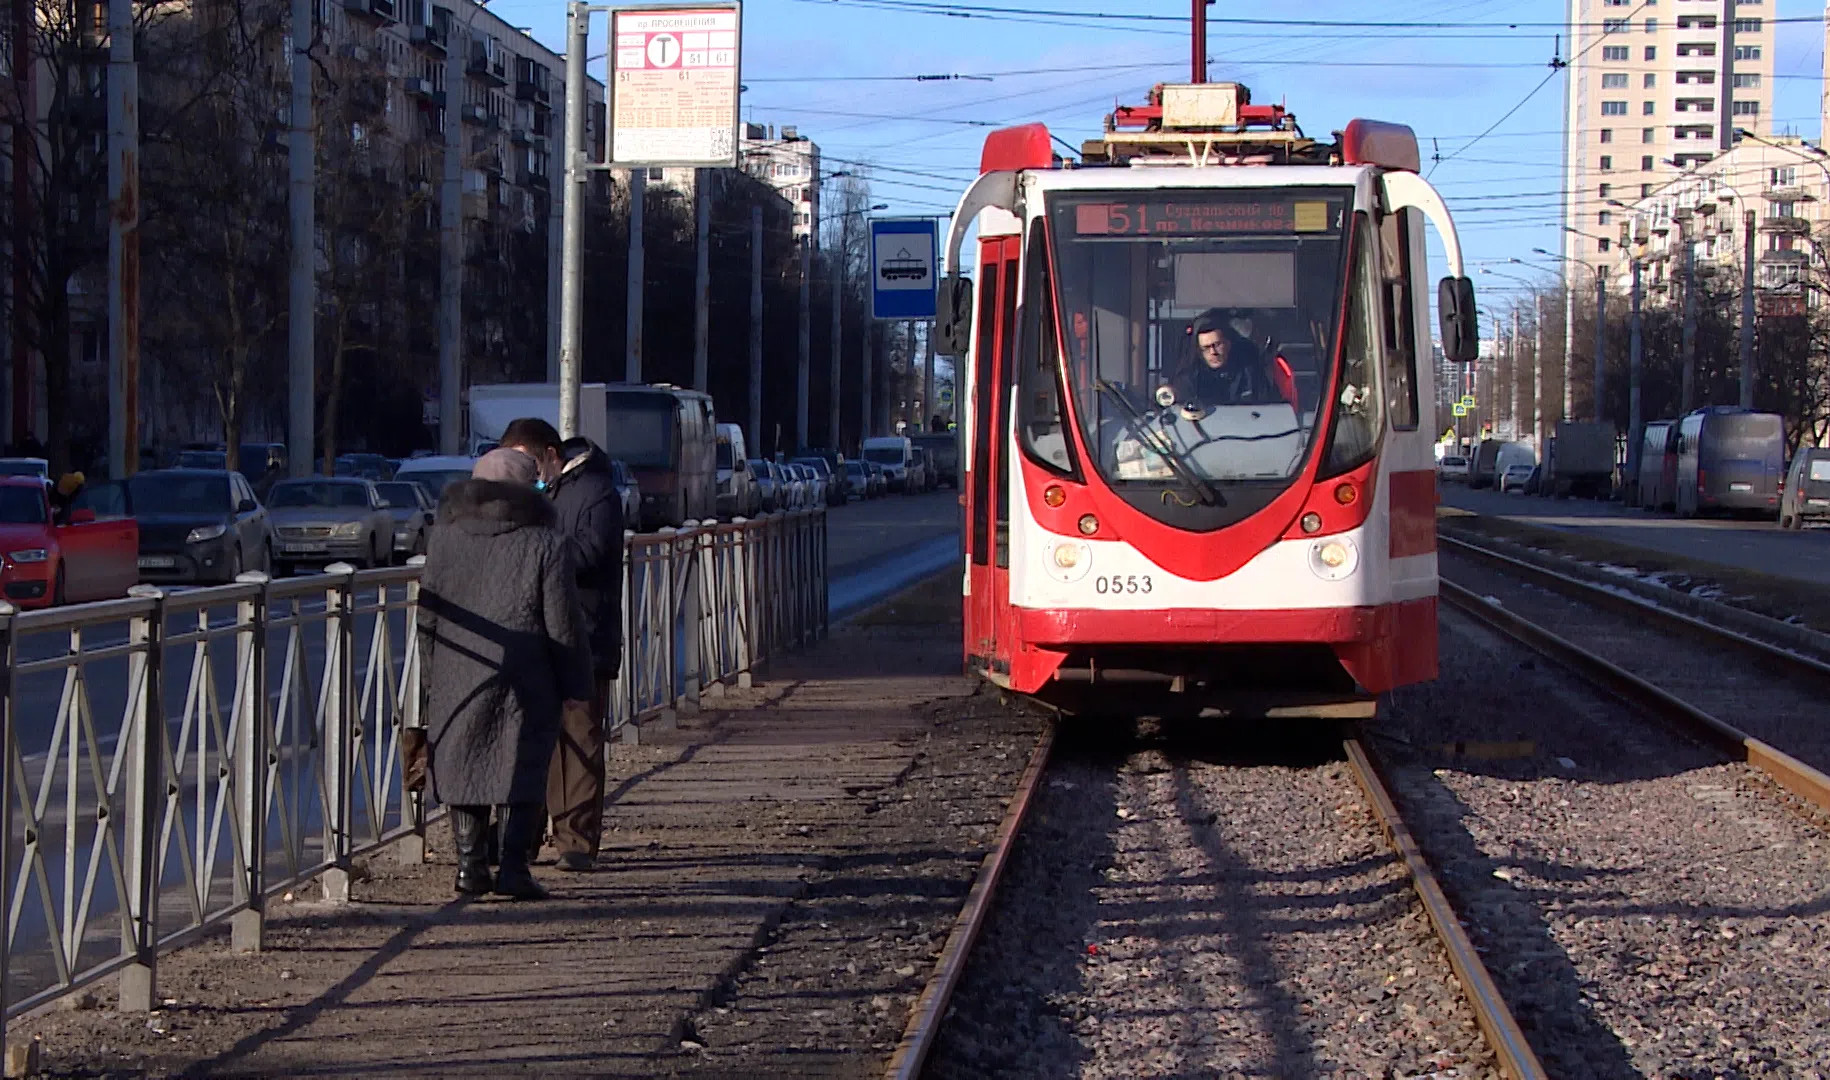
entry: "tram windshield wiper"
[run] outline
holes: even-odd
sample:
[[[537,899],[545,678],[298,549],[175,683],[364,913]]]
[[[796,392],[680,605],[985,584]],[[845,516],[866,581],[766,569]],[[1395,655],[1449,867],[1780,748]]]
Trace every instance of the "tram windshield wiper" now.
[[[1191,469],[1174,447],[1161,432],[1154,432],[1149,429],[1147,420],[1118,387],[1103,377],[1095,378],[1095,387],[1117,402],[1125,414],[1126,426],[1147,450],[1163,460],[1202,505],[1223,506],[1226,502],[1213,482]]]

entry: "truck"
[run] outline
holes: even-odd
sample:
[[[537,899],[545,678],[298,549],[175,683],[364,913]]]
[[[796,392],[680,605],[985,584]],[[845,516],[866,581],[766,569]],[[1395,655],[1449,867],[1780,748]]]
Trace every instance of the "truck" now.
[[[557,429],[559,425],[560,386],[555,383],[521,383],[513,384],[474,385],[469,388],[469,434],[466,446],[471,456],[478,456],[497,446],[506,427],[515,419],[529,417],[545,419]],[[603,449],[607,441],[607,387],[600,382],[581,385],[578,433]]]
[[[1540,485],[1543,493],[1561,498],[1572,496],[1600,499],[1611,498],[1616,460],[1616,432],[1611,422],[1560,421],[1548,446]]]

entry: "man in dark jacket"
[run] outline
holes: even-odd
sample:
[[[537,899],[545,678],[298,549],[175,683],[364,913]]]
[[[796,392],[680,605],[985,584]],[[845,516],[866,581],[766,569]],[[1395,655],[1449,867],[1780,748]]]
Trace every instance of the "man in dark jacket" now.
[[[560,869],[583,872],[594,869],[600,845],[604,791],[604,725],[611,681],[619,676],[622,651],[623,508],[607,455],[584,437],[563,441],[549,423],[535,417],[516,420],[504,431],[502,446],[524,450],[540,462],[541,477],[557,512],[558,532],[567,539],[593,660],[594,694],[588,714],[569,713],[550,770],[546,802]]]

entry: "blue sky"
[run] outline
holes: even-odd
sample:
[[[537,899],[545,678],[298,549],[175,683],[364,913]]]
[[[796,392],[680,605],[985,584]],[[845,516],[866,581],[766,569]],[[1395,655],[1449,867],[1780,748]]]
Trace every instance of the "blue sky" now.
[[[744,116],[756,122],[794,125],[822,146],[830,170],[872,166],[876,201],[889,204],[885,216],[949,211],[974,172],[985,129],[972,124],[1040,121],[1072,145],[1098,132],[1103,116],[1116,103],[1140,103],[1152,82],[1186,80],[1189,50],[1186,3],[1130,0],[962,0],[992,6],[1176,17],[1182,22],[1105,21],[1096,26],[1060,25],[1062,18],[1019,21],[955,18],[863,6],[858,0],[749,0],[744,16]],[[1565,5],[1557,0],[1426,0],[1405,7],[1339,0],[1289,0],[1273,5],[1214,4],[1209,18],[1473,23],[1481,26],[1403,31],[1322,26],[1210,25],[1211,78],[1244,81],[1259,103],[1282,101],[1309,134],[1324,138],[1356,115],[1409,124],[1421,138],[1426,170],[1448,201],[1471,260],[1532,259],[1532,247],[1557,248],[1563,75],[1545,83]],[[1778,26],[1773,129],[1818,138],[1824,32],[1818,21]],[[496,0],[490,8],[552,46],[563,42],[563,6],[550,0]],[[1825,8],[1808,0],[1766,0],[1766,16],[1821,18]],[[880,77],[1015,72],[980,81],[890,81]],[[1474,139],[1516,106],[1518,110],[1479,142]],[[601,15],[592,52],[601,52]]]

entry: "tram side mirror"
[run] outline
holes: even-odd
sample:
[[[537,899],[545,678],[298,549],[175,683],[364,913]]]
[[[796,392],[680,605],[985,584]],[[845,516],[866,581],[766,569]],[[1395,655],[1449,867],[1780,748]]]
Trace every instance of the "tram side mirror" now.
[[[966,356],[969,348],[972,319],[972,282],[956,274],[950,274],[938,282],[936,302],[936,349],[940,354],[956,358]]]
[[[1446,358],[1454,362],[1469,363],[1477,360],[1479,348],[1477,315],[1472,281],[1466,277],[1444,277],[1439,283],[1438,303],[1441,345]]]

